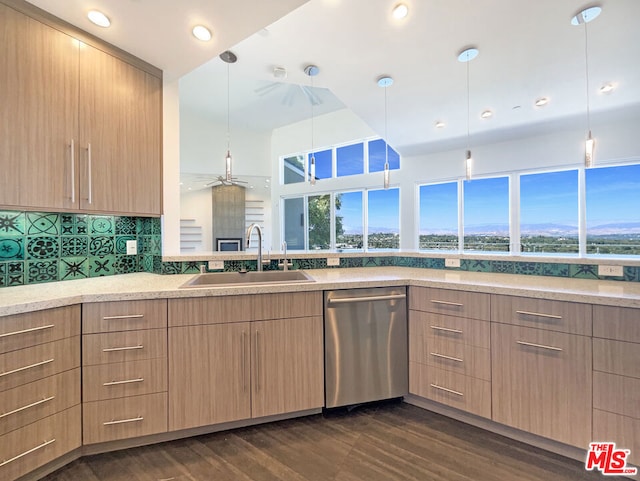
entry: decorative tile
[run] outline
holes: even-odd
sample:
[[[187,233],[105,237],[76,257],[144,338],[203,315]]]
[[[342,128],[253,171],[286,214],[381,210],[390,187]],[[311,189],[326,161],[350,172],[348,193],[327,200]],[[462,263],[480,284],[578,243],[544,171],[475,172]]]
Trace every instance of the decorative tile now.
[[[133,273],[138,271],[138,257],[134,255],[117,255],[114,266],[117,274]]]
[[[21,236],[25,234],[25,214],[21,212],[5,211],[0,211],[0,237],[15,236]]]
[[[224,271],[227,272],[236,272],[242,270],[244,267],[244,261],[236,260],[232,260],[228,261],[224,261]]]
[[[396,266],[412,267],[413,265],[412,258],[404,256],[398,256],[400,257],[396,257],[396,263],[395,261]]]
[[[115,221],[113,216],[101,216],[91,215],[88,220],[89,226],[88,234],[92,235],[107,236],[111,235],[111,236],[115,235]]]
[[[313,262],[317,259],[309,258],[303,258],[301,259],[293,259],[292,261],[294,270],[295,269],[303,270],[307,270],[316,268],[315,262]]]
[[[625,281],[634,282],[640,282],[640,268],[635,266],[625,266],[624,269],[624,279]]]
[[[137,235],[137,225],[136,218],[130,217],[115,217],[115,235]]]
[[[362,267],[363,265],[363,259],[361,258],[356,258],[350,257],[348,258],[341,258],[340,261],[340,267]]]
[[[187,262],[183,262],[182,264],[181,273],[188,274],[188,273],[192,273],[196,274],[200,272],[200,265],[203,261],[189,261]]]
[[[7,273],[8,267],[6,262],[0,262],[0,287],[4,287],[8,284],[6,283]]]
[[[27,261],[26,270],[26,283],[31,284],[58,281],[58,259],[55,260],[39,260]]]
[[[48,236],[42,235],[40,236],[27,237],[27,242],[25,256],[27,260],[32,259],[55,259],[56,263],[60,253],[60,236]]]
[[[152,223],[150,218],[137,218],[137,231],[139,235],[150,235],[153,233],[152,230]]]
[[[158,255],[154,255],[153,257],[152,255],[153,261],[153,273],[160,274],[162,271],[162,257]]]
[[[381,257],[379,258],[380,266],[395,266],[395,258],[390,256],[386,257]]]
[[[180,274],[182,270],[181,262],[163,262],[161,268],[162,275],[163,274]]]
[[[156,235],[161,235],[162,233],[162,227],[161,219],[159,218],[149,218],[148,221],[150,222],[151,226],[151,234]]]
[[[491,272],[498,273],[514,273],[514,262],[510,261],[490,261],[491,268]]]
[[[461,263],[461,269],[474,272],[491,272],[491,266],[490,261],[486,260],[478,259],[464,259]]]
[[[111,255],[115,254],[115,247],[113,237],[103,236],[93,236],[89,238],[89,255],[98,257],[99,256],[104,256]]]
[[[597,270],[597,265],[574,264],[570,264],[569,267],[569,276],[573,278],[594,279],[598,279]]]
[[[24,284],[24,262],[6,262],[7,272],[6,276],[7,286],[22,285]]]
[[[24,258],[23,238],[19,237],[11,238],[0,238],[0,261],[19,260],[23,260]]]
[[[84,214],[61,214],[61,233],[63,236],[70,235],[87,235],[88,231],[87,224],[89,215]]]
[[[60,235],[61,229],[61,219],[60,221],[61,214],[50,213],[28,212],[26,215],[26,234],[31,236],[44,235]]]
[[[59,280],[65,280],[85,278],[89,277],[89,261],[87,257],[68,257],[60,259],[58,269]]]
[[[128,240],[136,240],[136,235],[117,235],[115,238],[115,253],[121,255],[127,255],[127,249],[126,244]]]
[[[363,258],[363,266],[366,267],[378,267],[379,265],[378,258],[376,257],[367,257]]]
[[[515,262],[514,269],[514,274],[527,275],[542,275],[542,263],[530,262]]]
[[[142,254],[138,256],[139,267],[139,271],[142,272],[153,272],[153,256],[151,255],[146,254]]]
[[[152,255],[162,255],[162,246],[161,237],[158,235],[154,235],[150,237],[151,251]]]
[[[538,263],[541,267],[541,275],[545,276],[564,277],[569,277],[569,264],[565,264],[559,263],[558,264],[552,263]]]
[[[60,257],[69,257],[88,256],[88,236],[61,236],[61,244]]]
[[[428,267],[434,269],[445,269],[445,259],[443,258],[432,258],[430,259],[429,260]],[[462,266],[462,261],[461,264]]]
[[[115,266],[115,255],[105,255],[107,256],[89,257],[89,276],[92,277],[108,276],[116,273]]]

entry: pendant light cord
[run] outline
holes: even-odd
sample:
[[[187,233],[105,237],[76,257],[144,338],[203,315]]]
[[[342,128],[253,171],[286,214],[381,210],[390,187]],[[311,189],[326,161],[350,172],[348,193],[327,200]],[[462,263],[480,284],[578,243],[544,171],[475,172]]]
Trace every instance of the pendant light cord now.
[[[231,64],[227,63],[227,150],[230,151],[230,65]]]
[[[311,113],[311,155],[314,156],[314,104],[313,97],[314,96],[310,95]],[[311,91],[310,93],[313,94],[314,83],[313,79],[313,75],[310,75]]]
[[[470,95],[469,66],[470,60],[467,58],[466,66],[467,94],[467,150],[470,150]],[[470,55],[467,53],[467,57]]]
[[[590,114],[590,91],[589,74],[588,51],[588,42],[587,23],[586,19],[584,22],[585,44],[585,66],[586,88],[586,96],[587,118],[587,128],[590,136],[591,135]]]
[[[384,106],[385,128],[385,140],[384,138],[385,144],[385,169],[388,169],[388,149],[389,151],[388,142],[387,119],[387,86],[385,86],[384,89]]]

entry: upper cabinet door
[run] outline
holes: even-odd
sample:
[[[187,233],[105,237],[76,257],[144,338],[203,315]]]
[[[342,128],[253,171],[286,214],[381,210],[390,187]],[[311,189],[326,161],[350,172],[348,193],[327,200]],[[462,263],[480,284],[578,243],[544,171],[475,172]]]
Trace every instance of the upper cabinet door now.
[[[84,43],[80,48],[80,171],[81,209],[96,211],[156,215],[161,213],[161,80],[127,63]]]
[[[0,179],[0,205],[6,206],[69,209],[78,207],[77,164],[71,144],[77,140],[78,112],[78,72],[79,50],[78,42],[71,37],[0,4],[0,164],[2,168]]]

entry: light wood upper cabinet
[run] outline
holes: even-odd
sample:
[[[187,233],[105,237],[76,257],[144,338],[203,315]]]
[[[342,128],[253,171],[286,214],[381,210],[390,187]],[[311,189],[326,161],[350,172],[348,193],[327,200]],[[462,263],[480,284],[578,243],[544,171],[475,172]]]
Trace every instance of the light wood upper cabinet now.
[[[161,79],[118,58],[0,3],[0,5],[0,149],[3,175],[0,181],[0,206],[15,209],[19,208],[81,211],[141,215],[159,215],[161,211]]]

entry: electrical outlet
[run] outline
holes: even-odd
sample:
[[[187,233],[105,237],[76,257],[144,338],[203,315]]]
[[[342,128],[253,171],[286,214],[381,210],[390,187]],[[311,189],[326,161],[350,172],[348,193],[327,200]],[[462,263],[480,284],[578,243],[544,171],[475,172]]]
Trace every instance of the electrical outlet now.
[[[456,268],[460,268],[460,259],[456,258],[446,258],[445,261],[445,267]]]
[[[333,257],[335,258],[328,258],[326,259],[327,263],[327,266],[339,266],[340,264],[340,260],[339,256],[338,258]]]
[[[210,260],[212,261],[208,261],[208,269],[211,270],[224,270],[224,261],[216,261]]]
[[[126,255],[136,255],[137,253],[137,240],[127,240],[126,243]]]
[[[598,275],[601,276],[621,277],[624,275],[623,270],[623,266],[600,265],[598,267]]]

